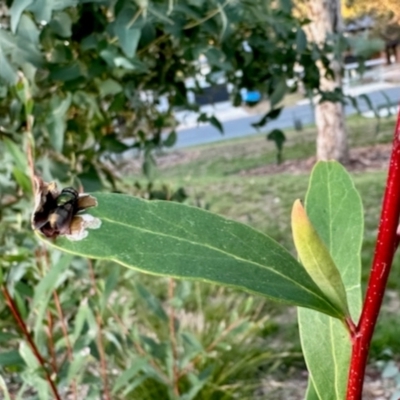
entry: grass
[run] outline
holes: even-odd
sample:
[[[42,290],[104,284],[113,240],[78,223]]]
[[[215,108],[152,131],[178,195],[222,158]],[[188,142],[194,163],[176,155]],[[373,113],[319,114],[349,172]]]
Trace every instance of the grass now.
[[[276,151],[274,143],[267,141],[264,134],[229,140],[224,140],[211,144],[192,147],[176,153],[186,160],[185,162],[165,165],[164,159],[168,159],[169,152],[159,158],[159,169],[157,178],[176,184],[182,184],[191,185],[201,181],[237,175],[239,172],[276,163]],[[347,119],[347,128],[349,135],[349,142],[351,147],[364,146],[391,141],[394,123],[392,118],[385,119],[380,122],[380,132],[376,133],[377,121],[357,116],[353,116]],[[293,160],[304,159],[315,155],[315,138],[316,134],[314,126],[305,126],[301,132],[290,130],[285,131],[286,139],[283,155],[284,160]]]
[[[284,246],[294,252],[290,229],[290,212],[294,199],[304,198],[308,183],[308,173],[283,173],[254,176],[244,176],[243,172],[275,163],[276,152],[273,144],[266,141],[264,134],[239,139],[223,141],[209,145],[199,146],[175,152],[173,164],[166,162],[171,154],[160,155],[157,181],[165,183],[174,188],[183,186],[189,195],[188,202],[207,208],[211,211],[248,224],[274,238]],[[304,365],[299,355],[300,346],[294,309],[266,301],[262,305],[265,315],[269,314],[268,324],[257,333],[262,337],[260,351],[274,351],[277,361],[266,366],[268,373],[274,372],[275,376],[293,369],[303,369]],[[385,171],[352,173],[356,187],[362,196],[365,212],[365,229],[364,242],[362,250],[363,282],[364,288],[367,281],[372,258],[386,176]],[[390,307],[398,298],[397,294],[400,288],[400,261],[397,256],[389,282],[389,293],[379,322],[371,349],[371,359],[378,359],[386,354],[388,350],[395,354],[400,352],[400,348],[397,337],[400,320],[396,307]],[[376,122],[353,116],[347,120],[350,145],[354,147],[390,142],[394,127],[394,118],[382,120],[380,124],[380,132],[376,134]],[[302,132],[286,131],[287,140],[284,151],[284,160],[303,160],[315,155],[315,127],[307,126]],[[205,299],[215,298],[219,289],[210,285],[200,284],[201,297]],[[244,296],[240,293],[225,289],[220,296]],[[213,315],[205,307],[204,312],[204,319],[213,319]],[[277,355],[284,353],[291,356],[281,358]]]

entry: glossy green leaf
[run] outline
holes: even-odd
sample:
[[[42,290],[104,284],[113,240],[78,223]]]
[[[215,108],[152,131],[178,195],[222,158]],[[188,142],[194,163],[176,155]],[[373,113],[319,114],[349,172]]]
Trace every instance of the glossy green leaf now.
[[[345,289],[339,272],[326,246],[319,236],[309,219],[300,201],[296,199],[292,211],[292,229],[295,246],[300,259],[304,267],[317,285],[338,308],[342,310],[343,314],[347,317],[349,314]]]
[[[323,241],[328,248],[335,264],[339,270],[345,287],[351,315],[353,320],[357,323],[361,307],[361,262],[360,253],[363,234],[363,211],[360,197],[348,173],[338,162],[319,162],[312,172],[306,202],[307,215]],[[342,324],[337,320],[309,310],[299,309],[299,318],[300,334],[303,351],[312,382],[313,390],[309,390],[309,400],[317,398],[325,400],[345,398],[345,394],[351,349],[349,334]]]
[[[312,308],[336,317],[341,318],[343,314],[331,304],[293,256],[271,238],[243,224],[229,220],[201,209],[171,202],[155,201],[147,201],[121,194],[94,193],[99,205],[89,211],[102,222],[100,229],[91,230],[87,238],[74,242],[62,237],[48,244],[65,251],[91,258],[112,260],[128,267],[154,274],[206,281],[236,287],[280,301]]]

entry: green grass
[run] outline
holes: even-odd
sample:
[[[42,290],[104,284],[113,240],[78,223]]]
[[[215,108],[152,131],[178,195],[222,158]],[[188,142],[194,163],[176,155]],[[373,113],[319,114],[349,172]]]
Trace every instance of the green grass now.
[[[231,140],[225,140],[211,144],[197,146],[176,152],[178,156],[183,153],[188,161],[183,163],[178,162],[172,165],[163,166],[163,156],[159,161],[160,166],[156,178],[176,184],[196,185],[199,181],[236,175],[242,171],[246,171],[267,165],[276,163],[276,151],[275,144],[266,140],[265,133]],[[394,124],[394,118],[383,119],[380,123],[379,133],[375,132],[377,121],[357,116],[353,116],[348,119],[346,124],[349,135],[350,146],[355,147],[388,142],[392,136]],[[307,158],[315,155],[315,141],[316,133],[315,126],[307,126],[300,132],[289,130],[285,131],[286,139],[283,154],[284,160],[294,160]]]

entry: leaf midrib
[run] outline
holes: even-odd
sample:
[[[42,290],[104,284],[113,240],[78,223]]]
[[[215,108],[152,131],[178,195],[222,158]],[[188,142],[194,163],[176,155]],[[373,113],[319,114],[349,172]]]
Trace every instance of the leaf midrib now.
[[[322,297],[311,291],[306,287],[300,284],[296,281],[291,279],[287,276],[282,274],[268,266],[258,263],[258,262],[249,260],[227,252],[221,249],[211,246],[208,244],[202,243],[200,244],[187,239],[164,233],[160,232],[156,232],[140,227],[134,226],[118,221],[113,220],[107,217],[102,216],[101,219],[110,223],[126,227],[126,228],[148,233],[153,235],[157,235],[170,238],[197,246],[202,246],[215,251],[223,254],[228,257],[234,258],[243,262],[246,262],[259,267],[267,270],[276,275],[281,277],[287,281],[302,289],[316,298],[320,300],[331,307],[332,307],[328,301]]]

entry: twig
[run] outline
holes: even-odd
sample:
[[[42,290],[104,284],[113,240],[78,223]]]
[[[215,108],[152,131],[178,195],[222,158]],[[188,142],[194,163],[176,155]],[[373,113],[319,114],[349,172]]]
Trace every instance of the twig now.
[[[103,344],[102,337],[102,323],[103,325],[102,317],[98,309],[96,309],[95,312],[97,328],[97,344],[99,352],[100,358],[100,364],[101,370],[100,372],[102,377],[103,383],[103,394],[105,400],[111,400],[111,395],[109,389],[107,370],[107,363]],[[92,287],[92,289],[96,294],[96,281],[93,266],[92,259],[87,259],[88,262],[90,279]]]
[[[66,344],[67,358],[70,364],[72,363],[74,358],[71,344],[68,333],[68,329],[60,302],[58,294],[54,289],[53,293],[53,297],[54,301],[60,321],[61,327]],[[78,399],[77,384],[74,378],[71,383],[72,390],[74,398],[76,400]]]
[[[58,372],[57,366],[56,355],[54,347],[54,342],[52,334],[53,332],[53,320],[52,315],[50,310],[47,311],[48,321],[48,327],[47,331],[48,337],[48,349],[51,356],[51,364],[54,375]]]
[[[190,29],[203,23],[212,18],[216,15],[220,13],[231,1],[232,0],[226,0],[223,4],[207,13],[207,15],[199,20],[187,24],[182,28],[185,29]]]
[[[169,330],[171,343],[173,363],[173,390],[175,396],[179,396],[179,379],[180,377],[178,365],[177,363],[178,357],[175,327],[175,317],[174,308],[172,305],[172,301],[174,297],[174,292],[175,282],[171,277],[168,282],[168,296],[170,304],[168,313],[169,321]]]
[[[399,112],[394,137],[388,175],[382,209],[378,235],[376,243],[375,253],[362,312],[353,344],[347,392],[347,400],[357,400],[361,399],[365,371],[369,348],[375,326],[377,321],[385,290],[394,255],[399,243],[399,238],[397,234],[400,212],[400,110]]]
[[[34,175],[35,177],[34,161],[32,145],[32,136],[33,120],[33,116],[31,115],[26,115],[26,125],[27,147],[27,159],[30,179],[32,187],[32,193],[35,193],[35,182]]]
[[[62,400],[53,381],[46,367],[46,364],[31,336],[25,323],[20,314],[18,309],[15,304],[6,286],[2,286],[1,289],[6,301],[6,303],[14,317],[18,325],[25,337],[32,351],[39,363],[43,369],[47,381],[56,400]]]

